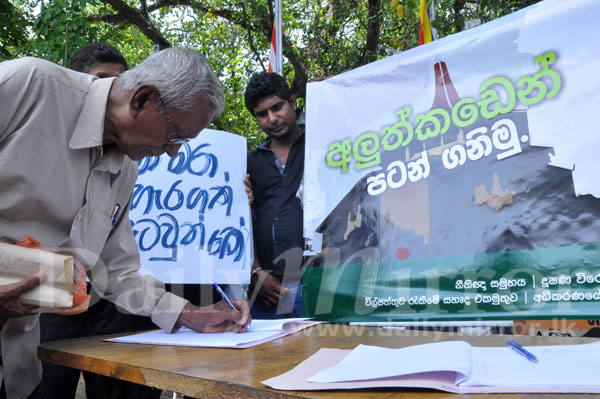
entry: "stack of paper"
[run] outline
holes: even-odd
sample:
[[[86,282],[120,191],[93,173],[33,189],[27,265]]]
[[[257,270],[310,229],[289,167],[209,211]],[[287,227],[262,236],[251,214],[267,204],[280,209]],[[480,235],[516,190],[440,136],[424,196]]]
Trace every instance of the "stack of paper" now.
[[[293,333],[319,323],[305,318],[292,318],[288,319],[266,320],[252,320],[250,331],[242,333],[229,332],[217,333],[197,333],[185,328],[181,328],[178,332],[171,334],[166,333],[161,330],[153,331],[120,337],[106,340],[109,341],[127,343],[184,346],[230,348],[245,348],[261,344]]]
[[[401,387],[431,388],[460,393],[513,392],[567,392],[590,393],[600,392],[600,384],[596,367],[600,352],[599,344],[526,347],[539,359],[538,363],[531,362],[508,347],[474,347],[463,341],[454,341],[428,344],[396,349],[360,345],[351,351],[324,348],[289,372],[263,382],[274,389],[291,390],[355,389],[362,388]]]
[[[73,306],[73,258],[43,250],[29,248],[0,242],[0,286],[18,282],[23,278],[41,270],[46,273],[46,280],[39,286],[22,294],[19,298],[22,304],[29,305],[39,308],[58,309],[64,310]]]

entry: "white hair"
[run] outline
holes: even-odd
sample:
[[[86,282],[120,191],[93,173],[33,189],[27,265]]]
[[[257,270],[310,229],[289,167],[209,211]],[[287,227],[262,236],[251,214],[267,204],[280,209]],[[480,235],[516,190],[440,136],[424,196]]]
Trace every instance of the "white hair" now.
[[[204,56],[197,52],[187,48],[175,47],[166,49],[153,54],[136,67],[123,73],[118,80],[120,87],[125,90],[132,91],[141,83],[153,85],[157,90],[165,105],[166,110],[159,104],[156,111],[163,112],[174,110],[185,112],[193,112],[199,99],[204,99],[213,105],[213,111],[210,120],[212,121],[223,112],[225,103],[223,90],[210,64]]]

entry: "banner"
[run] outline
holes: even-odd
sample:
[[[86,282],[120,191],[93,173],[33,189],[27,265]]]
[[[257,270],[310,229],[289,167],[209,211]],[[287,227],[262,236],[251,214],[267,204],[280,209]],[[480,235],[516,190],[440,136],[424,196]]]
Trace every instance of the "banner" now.
[[[600,13],[600,2],[588,0],[546,0],[503,18],[319,82],[307,85],[306,153],[303,200],[306,253],[314,254],[303,274],[305,312],[321,320],[354,321],[547,318],[563,317],[596,319],[600,314],[600,138],[597,115],[600,104],[600,57],[596,52],[600,28],[595,19]]]
[[[248,284],[253,253],[251,237],[250,212],[243,181],[246,171],[246,137],[205,128],[197,138],[181,146],[179,153],[171,159],[166,153],[160,157],[148,157],[138,162],[139,176],[134,189],[130,213],[131,223],[140,252],[142,271],[166,283],[211,284],[215,282],[226,284]]]

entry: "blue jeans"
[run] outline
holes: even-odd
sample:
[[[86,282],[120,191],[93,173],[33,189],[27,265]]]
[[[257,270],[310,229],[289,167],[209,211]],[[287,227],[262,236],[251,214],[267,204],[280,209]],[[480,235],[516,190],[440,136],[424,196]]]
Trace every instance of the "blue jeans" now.
[[[270,307],[265,306],[257,297],[252,305],[251,303],[251,317],[257,319],[268,319],[291,318],[302,317],[302,287],[300,281],[283,281],[283,286],[289,289],[289,293],[281,299],[277,305]]]

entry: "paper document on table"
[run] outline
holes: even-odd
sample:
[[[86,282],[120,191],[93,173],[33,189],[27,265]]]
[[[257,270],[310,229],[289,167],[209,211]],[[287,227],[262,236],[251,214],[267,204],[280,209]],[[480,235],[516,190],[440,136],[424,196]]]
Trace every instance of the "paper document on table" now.
[[[539,358],[538,363],[531,362],[508,347],[480,348],[473,348],[473,368],[470,376],[459,384],[466,386],[489,385],[499,386],[524,385],[537,385],[558,386],[577,385],[581,386],[590,385],[600,386],[600,379],[598,379],[598,372],[594,365],[600,357],[600,344],[588,344],[586,345],[572,345],[533,347],[525,348]]]
[[[442,372],[420,373],[397,377],[384,378],[369,380],[352,381],[328,383],[313,383],[306,380],[316,372],[335,365],[346,357],[352,351],[340,349],[321,348],[318,352],[288,372],[262,382],[272,388],[279,390],[294,390],[298,391],[307,390],[339,390],[377,388],[404,388],[408,387],[431,388],[459,392],[454,387],[456,372]]]
[[[289,319],[263,320],[253,320],[251,324],[251,330],[243,333],[228,332],[218,333],[197,333],[185,328],[181,328],[177,333],[169,334],[161,330],[147,332],[114,338],[106,340],[115,342],[162,345],[185,346],[227,348],[245,348],[261,344],[296,332],[321,322],[313,321],[306,318],[291,318]]]
[[[511,392],[565,392],[600,393],[600,381],[597,377],[595,365],[600,354],[600,345],[596,344],[526,347],[539,359],[538,363],[531,362],[508,347],[480,348],[461,341],[454,341],[421,345],[398,349],[392,349],[360,345],[352,351],[347,351],[324,348],[289,372],[263,382],[275,389],[294,390],[352,389],[386,387],[411,387],[430,388],[460,393]]]
[[[438,371],[453,371],[467,376],[471,369],[471,345],[465,342],[454,341],[452,342],[444,342],[414,346],[398,349],[392,349],[373,346],[359,345],[338,364],[312,376],[308,381],[313,382],[334,382],[375,379],[416,373]]]

